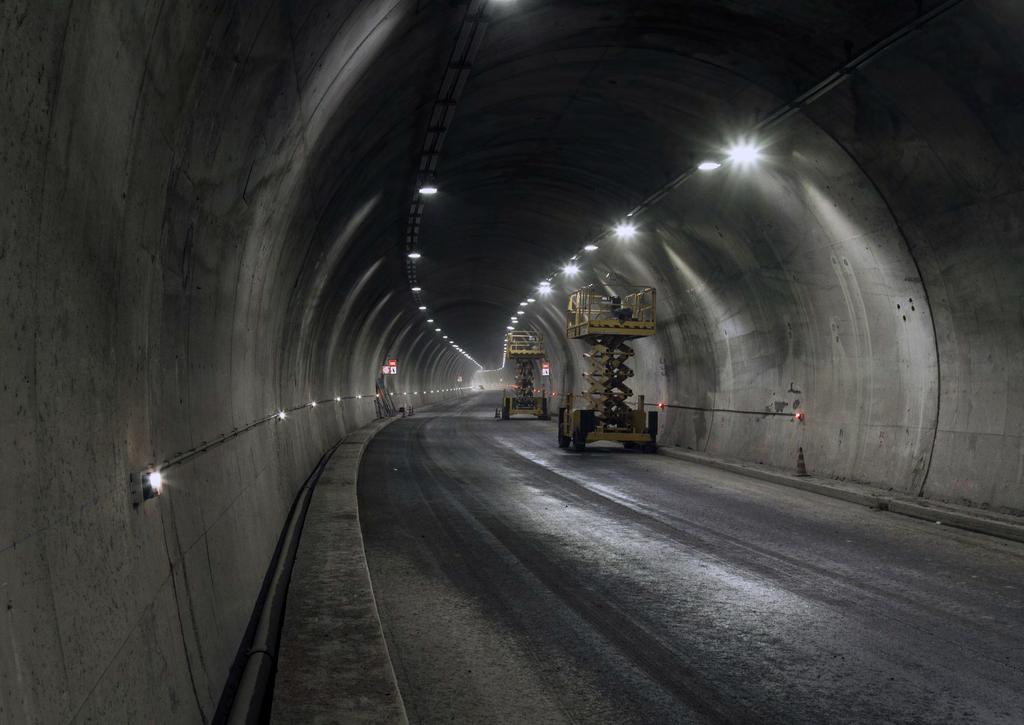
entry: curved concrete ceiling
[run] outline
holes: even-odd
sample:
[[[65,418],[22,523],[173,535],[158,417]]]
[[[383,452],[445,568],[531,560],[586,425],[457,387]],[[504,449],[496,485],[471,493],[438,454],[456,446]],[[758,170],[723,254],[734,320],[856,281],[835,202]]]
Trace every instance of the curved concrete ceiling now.
[[[637,215],[638,237],[629,244],[605,237],[576,279],[555,278],[554,293],[531,306],[527,318],[547,335],[557,388],[574,388],[581,349],[563,339],[564,294],[611,271],[659,288],[659,335],[637,343],[636,390],[676,406],[665,415],[663,442],[788,468],[802,446],[813,472],[941,499],[1024,512],[1024,296],[1024,140],[1022,9],[1015,0],[785,2],[481,2],[489,16],[436,163],[440,194],[427,200],[419,228],[418,299],[408,289],[406,232],[434,102],[470,4],[393,0],[248,3],[56,3],[3,7],[0,271],[5,477],[0,494],[0,593],[12,603],[0,631],[0,719],[62,721],[131,718],[154,703],[211,718],[293,493],[330,443],[372,417],[375,375],[386,358],[399,357],[398,401],[425,404],[478,369],[449,345],[454,340],[486,368],[497,367],[507,319],[538,282],[681,173],[745,135],[763,147],[762,163],[692,176]],[[129,474],[243,429],[248,432],[177,467],[159,507],[132,508],[126,492]],[[769,130],[751,133],[770,114],[887,37],[897,41]],[[293,410],[286,422],[245,427],[283,409]],[[804,425],[791,420],[794,406],[808,411]]]

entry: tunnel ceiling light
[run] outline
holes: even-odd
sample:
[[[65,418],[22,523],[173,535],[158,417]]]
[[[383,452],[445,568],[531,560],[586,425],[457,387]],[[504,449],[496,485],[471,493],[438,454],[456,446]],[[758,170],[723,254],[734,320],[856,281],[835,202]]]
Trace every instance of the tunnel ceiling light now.
[[[342,399],[340,396],[336,396],[335,398],[335,402],[339,402],[340,403]]]
[[[536,299],[534,298],[527,298],[527,303],[532,303],[536,302]]]
[[[278,420],[283,421],[287,418],[287,415],[285,411],[282,410],[278,412],[276,416]]]
[[[421,311],[426,311],[427,309],[427,307],[425,306],[419,306],[418,310],[419,309]]]
[[[438,327],[439,328],[435,328],[435,332],[441,332],[442,330],[442,328]]]
[[[448,339],[448,336],[446,335],[442,335],[442,339]]]
[[[615,228],[615,234],[618,239],[626,241],[632,240],[636,236],[637,232],[635,225],[625,222],[618,224]]]
[[[317,401],[314,400],[309,403],[310,407],[317,407]]]
[[[598,250],[599,249],[598,245],[594,244],[588,244],[583,248],[587,252],[593,252]]]
[[[437,194],[439,190],[435,184],[431,183],[427,183],[420,187],[418,191],[421,195],[428,196],[432,196]]]
[[[572,263],[567,263],[563,268],[563,273],[568,276],[574,276],[578,274],[580,270],[578,266]]]
[[[412,292],[420,292],[422,291],[422,287],[418,286],[413,286],[411,289]]]
[[[699,164],[697,168],[702,171],[712,171],[717,169],[721,167],[721,163],[714,161],[705,161]]]
[[[545,280],[541,282],[540,282],[538,286],[541,289],[546,289],[551,287],[551,281],[549,280]]]
[[[507,330],[512,331],[516,328],[512,326],[507,326]]]
[[[433,319],[427,319],[426,322],[429,323],[433,323],[436,321]]]
[[[520,305],[520,307],[525,307],[529,304],[528,303],[524,301],[519,303]]]
[[[742,142],[734,145],[728,151],[729,160],[734,163],[740,166],[746,166],[756,163],[760,158],[760,150],[755,144],[748,142]]]
[[[418,252],[414,251],[410,251],[407,255],[409,259],[417,260],[421,258],[422,254]]]

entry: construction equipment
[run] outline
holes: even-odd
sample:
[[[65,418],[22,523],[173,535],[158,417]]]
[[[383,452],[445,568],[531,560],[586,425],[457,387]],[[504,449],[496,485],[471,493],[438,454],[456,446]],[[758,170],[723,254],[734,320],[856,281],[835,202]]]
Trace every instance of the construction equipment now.
[[[569,338],[585,340],[591,347],[585,355],[590,367],[583,375],[587,382],[587,391],[578,396],[570,393],[559,411],[558,446],[583,451],[587,444],[603,440],[620,442],[627,448],[639,448],[646,452],[656,452],[657,446],[658,411],[645,412],[644,396],[639,395],[635,409],[626,402],[634,395],[627,382],[634,374],[628,364],[634,353],[627,341],[656,334],[656,289],[628,284],[609,276],[607,284],[586,286],[569,297],[566,330]],[[577,400],[582,403],[582,409],[573,409]]]
[[[506,337],[507,356],[514,363],[516,370],[515,386],[503,392],[500,417],[503,421],[517,415],[530,415],[543,420],[550,420],[547,396],[543,387],[539,388],[535,387],[534,376],[536,362],[544,357],[543,337],[539,333],[527,331],[511,331]]]

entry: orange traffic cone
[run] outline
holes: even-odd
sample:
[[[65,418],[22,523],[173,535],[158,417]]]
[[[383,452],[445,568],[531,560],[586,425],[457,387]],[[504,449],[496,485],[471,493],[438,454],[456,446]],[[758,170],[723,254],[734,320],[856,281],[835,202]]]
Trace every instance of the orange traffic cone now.
[[[807,477],[808,475],[805,462],[803,450],[801,446],[798,450],[798,455],[796,476],[801,477]]]

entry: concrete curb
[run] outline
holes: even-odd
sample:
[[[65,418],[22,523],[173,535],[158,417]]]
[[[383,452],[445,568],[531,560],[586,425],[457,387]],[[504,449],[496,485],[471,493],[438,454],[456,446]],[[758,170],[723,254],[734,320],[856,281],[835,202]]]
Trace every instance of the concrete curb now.
[[[316,466],[296,495],[269,566],[268,571],[244,640],[244,648],[232,669],[237,672],[238,680],[229,677],[213,720],[231,725],[254,725],[262,721],[269,688],[273,680],[289,582],[304,520],[307,512],[313,489],[340,443],[328,449],[321,457]]]
[[[832,483],[813,477],[797,477],[746,464],[730,462],[693,452],[661,447],[659,453],[672,458],[729,471],[752,478],[806,491],[820,495],[974,532],[1024,543],[1024,521],[1018,523],[1007,515],[979,513],[965,507],[936,502],[925,501],[883,491],[857,490],[850,484]]]
[[[359,468],[366,447],[380,431],[400,418],[375,421],[344,438],[324,471],[312,496],[295,559],[295,568],[289,589],[280,646],[270,721],[274,723],[305,723],[326,722],[408,724],[407,716],[383,632],[366,560],[358,513],[357,484]]]

